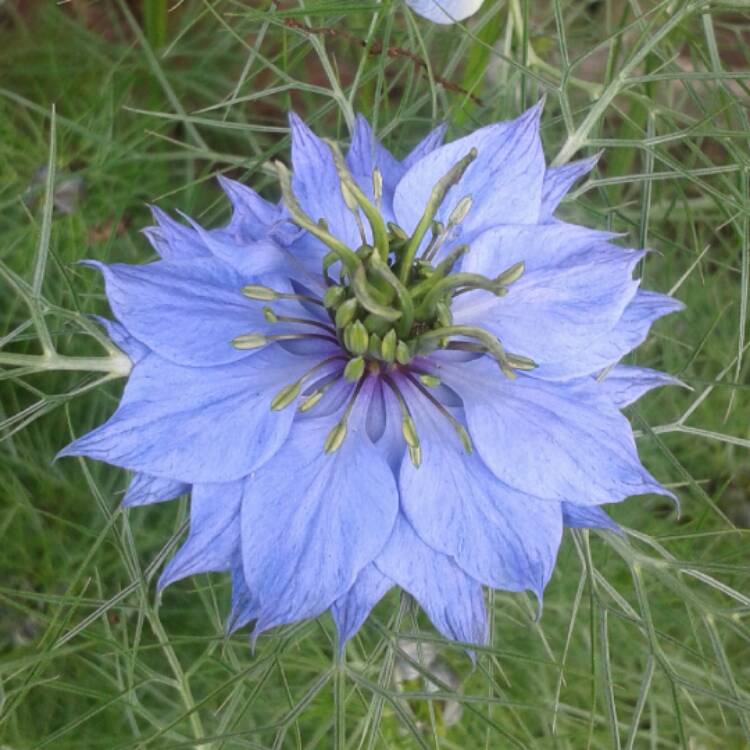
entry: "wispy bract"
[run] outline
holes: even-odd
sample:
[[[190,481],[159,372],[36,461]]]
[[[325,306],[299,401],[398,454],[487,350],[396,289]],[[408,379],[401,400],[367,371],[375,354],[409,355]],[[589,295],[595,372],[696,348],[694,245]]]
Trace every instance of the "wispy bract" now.
[[[124,505],[144,505],[192,493],[189,537],[162,573],[160,588],[191,574],[229,571],[234,586],[230,630],[254,622],[254,633],[331,611],[343,643],[357,631],[374,605],[395,585],[415,596],[441,634],[463,642],[482,643],[488,634],[482,586],[542,595],[554,567],[564,525],[617,529],[600,506],[643,493],[669,494],[639,462],[631,427],[620,410],[654,387],[677,381],[662,373],[617,363],[644,340],[653,321],[682,307],[668,296],[641,290],[632,273],[643,252],[616,246],[612,234],[562,222],[553,213],[571,185],[593,167],[592,159],[547,169],[539,136],[540,105],[513,121],[493,124],[443,146],[443,127],[431,133],[402,161],[377,142],[366,120],[358,118],[346,157],[291,115],[291,169],[277,164],[283,200],[274,205],[237,181],[220,179],[234,210],[227,226],[209,231],[190,219],[186,225],[155,209],[156,225],[146,231],[161,260],[144,265],[98,264],[116,322],[106,323],[110,335],[134,363],[119,408],[105,424],[70,445],[63,454],[89,456],[136,472]]]

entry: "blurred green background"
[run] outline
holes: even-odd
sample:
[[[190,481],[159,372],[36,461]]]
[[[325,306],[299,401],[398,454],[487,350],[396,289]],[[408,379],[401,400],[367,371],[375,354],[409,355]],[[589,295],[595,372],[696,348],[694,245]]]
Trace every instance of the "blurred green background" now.
[[[750,9],[744,0],[488,0],[477,15],[459,27],[439,28],[411,14],[401,0],[304,0],[275,3],[232,0],[12,2],[0,2],[0,349],[20,354],[40,352],[33,315],[44,316],[57,351],[73,356],[102,354],[101,345],[88,334],[81,315],[107,311],[97,274],[74,264],[82,258],[144,263],[154,256],[140,230],[151,222],[146,203],[184,211],[213,227],[229,216],[214,177],[225,173],[277,198],[266,160],[288,155],[287,110],[295,108],[319,133],[346,142],[353,112],[364,112],[388,146],[400,157],[440,120],[449,122],[449,138],[517,113],[546,93],[543,135],[549,161],[605,151],[595,172],[560,208],[565,218],[622,232],[631,246],[653,248],[641,270],[646,287],[676,295],[689,309],[662,321],[630,361],[670,371],[693,388],[654,392],[630,410],[644,462],[680,498],[681,514],[662,498],[634,498],[611,510],[628,536],[568,531],[540,618],[527,595],[491,593],[492,641],[473,666],[460,647],[443,642],[406,598],[389,594],[348,648],[344,667],[334,664],[332,625],[327,618],[262,635],[253,654],[245,633],[223,636],[229,589],[225,576],[203,576],[180,583],[155,600],[154,578],[185,530],[186,500],[128,512],[117,510],[128,477],[111,467],[70,459],[52,463],[58,449],[111,414],[123,385],[80,372],[35,373],[5,364],[0,369],[0,741],[2,750],[33,748],[369,748],[744,748],[750,746],[750,546],[750,383],[747,348],[750,265]]]

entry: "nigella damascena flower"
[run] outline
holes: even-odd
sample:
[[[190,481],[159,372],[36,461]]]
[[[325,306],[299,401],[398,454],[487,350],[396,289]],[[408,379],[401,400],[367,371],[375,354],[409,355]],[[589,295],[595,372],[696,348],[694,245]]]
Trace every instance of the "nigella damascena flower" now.
[[[125,498],[126,507],[158,502],[191,491],[190,535],[161,575],[160,586],[203,571],[230,571],[234,590],[230,628],[255,621],[255,632],[331,611],[344,643],[390,587],[399,586],[414,596],[443,635],[464,642],[482,642],[487,634],[482,586],[541,595],[553,569],[564,525],[616,528],[599,506],[642,493],[667,493],[639,462],[630,426],[620,410],[647,390],[674,380],[664,374],[616,363],[644,339],[654,320],[681,307],[669,297],[640,289],[632,271],[644,253],[612,245],[613,235],[558,221],[552,215],[569,186],[592,167],[592,160],[546,169],[540,139],[538,106],[511,122],[494,124],[442,146],[443,127],[431,133],[401,162],[376,141],[366,121],[359,117],[346,158],[292,115],[291,172],[277,164],[283,200],[273,205],[236,181],[220,180],[234,207],[231,221],[220,230],[184,225],[155,210],[157,225],[146,232],[162,260],[142,265],[99,265],[116,322],[107,323],[112,337],[134,362],[121,402],[110,420],[63,451],[99,459],[137,472]]]
[[[481,6],[484,0],[406,0],[407,4],[411,7],[414,12],[438,24],[451,24],[465,19],[474,14]]]

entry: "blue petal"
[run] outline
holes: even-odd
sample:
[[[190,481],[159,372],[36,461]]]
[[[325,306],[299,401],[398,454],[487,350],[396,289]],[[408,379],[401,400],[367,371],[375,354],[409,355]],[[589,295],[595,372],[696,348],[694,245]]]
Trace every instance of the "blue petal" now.
[[[280,207],[261,198],[255,191],[241,183],[223,176],[219,174],[218,181],[231,202],[233,211],[231,219],[227,226],[221,230],[224,234],[234,237],[237,241],[247,243],[264,239],[271,228],[284,217]]]
[[[438,24],[452,24],[467,18],[479,10],[484,0],[405,0],[414,12]]]
[[[562,534],[562,520],[560,504],[539,499],[512,489],[495,477],[475,452],[467,455],[448,420],[412,388],[407,400],[421,438],[422,462],[418,469],[408,460],[403,460],[399,482],[403,512],[420,537],[433,548],[452,557],[465,572],[482,584],[510,591],[531,590],[540,598],[553,570]]]
[[[92,316],[105,330],[107,334],[114,344],[125,353],[134,364],[136,363],[149,353],[149,348],[131,335],[126,328],[116,321],[112,321],[100,316]]]
[[[584,506],[571,503],[562,503],[563,517],[563,522],[566,527],[573,528],[591,528],[611,530],[622,535],[621,527],[614,521],[598,506]]]
[[[616,363],[645,340],[652,325],[656,320],[668,314],[684,310],[685,306],[678,300],[655,292],[639,290],[631,302],[625,309],[622,316],[612,329],[601,336],[591,341],[588,346],[575,356],[557,362],[543,363],[533,372],[534,377],[550,380],[565,380],[599,372]]]
[[[599,388],[620,410],[633,403],[646,393],[656,388],[668,385],[678,385],[687,387],[683,382],[669,374],[646,368],[618,365],[608,372],[604,378],[598,382]]]
[[[347,641],[353,637],[366,619],[373,608],[388,591],[393,586],[393,582],[381,573],[374,564],[369,564],[358,575],[353,586],[345,594],[335,601],[331,609],[331,613],[338,632],[339,644],[339,649],[342,650]]]
[[[233,481],[247,475],[275,453],[285,440],[294,416],[294,405],[280,412],[270,410],[270,401],[281,386],[295,381],[314,364],[331,352],[323,352],[318,356],[295,356],[274,345],[245,360],[228,365],[210,368],[191,368],[175,365],[152,353],[135,366],[128,381],[119,408],[105,424],[73,442],[60,455],[83,455],[136,471],[190,483]]]
[[[362,115],[357,115],[350,147],[346,157],[347,166],[361,188],[370,199],[374,200],[372,176],[376,166],[383,176],[383,192],[381,210],[386,221],[395,221],[392,207],[394,190],[405,170],[387,149],[376,139],[368,122]]]
[[[231,610],[225,626],[226,633],[230,634],[243,627],[253,620],[257,619],[259,612],[257,599],[253,595],[245,582],[241,548],[239,543],[232,560],[231,567],[232,593]]]
[[[492,277],[522,259],[527,266],[523,276],[511,285],[506,296],[498,297],[486,292],[473,292],[459,298],[454,306],[454,317],[457,323],[481,326],[498,336],[507,350],[531,358],[537,363],[554,362],[575,357],[591,345],[591,341],[610,332],[637,291],[638,282],[633,280],[633,269],[644,253],[617,247],[603,240],[601,234],[570,225],[546,225],[533,227],[503,227],[486,232],[473,245],[465,264],[465,270]]]
[[[447,556],[437,552],[423,542],[403,516],[399,514],[390,539],[376,561],[377,567],[389,578],[412,595],[426,612],[436,629],[448,638],[467,643],[486,644],[488,634],[486,613],[481,585],[467,574]]]
[[[473,201],[471,210],[461,226],[461,237],[472,235],[502,224],[525,224],[538,221],[545,165],[539,134],[539,118],[542,107],[538,105],[513,121],[491,125],[480,129],[467,136],[436,149],[422,158],[410,168],[398,184],[394,199],[394,210],[400,226],[410,233],[414,230],[423,213],[431,192],[437,181],[474,147],[478,150],[478,157],[468,168],[459,184],[451,188],[435,218],[446,223],[449,215],[460,199],[470,194]]]
[[[231,343],[236,336],[251,332],[266,332],[269,327],[262,315],[262,306],[245,298],[240,291],[245,281],[227,265],[211,258],[178,263],[163,261],[142,265],[88,263],[100,270],[104,277],[108,300],[115,315],[130,333],[160,355],[178,364],[201,366],[220,365],[249,357],[249,351],[236,349]]]
[[[474,446],[488,467],[505,483],[525,493],[549,500],[573,502],[584,505],[618,502],[632,495],[651,493],[670,495],[640,464],[629,422],[609,400],[600,393],[594,380],[552,384],[519,374],[513,381],[503,377],[494,361],[486,357],[458,364],[433,356],[437,374],[462,397]]]
[[[190,511],[190,527],[187,539],[164,569],[157,586],[158,592],[177,580],[193,575],[210,572],[222,572],[230,569],[234,553],[239,545],[240,525],[240,507],[242,495],[242,481],[218,484],[197,484],[193,487]]]
[[[137,473],[133,478],[122,501],[122,507],[136,507],[171,500],[190,491],[190,485],[182,482],[141,473]]]
[[[311,219],[316,222],[322,218],[326,219],[330,232],[352,248],[357,248],[360,243],[359,235],[353,215],[346,207],[341,192],[340,183],[329,146],[314,134],[299,117],[292,112],[289,117],[292,137],[292,186],[299,203]]]
[[[401,164],[404,169],[409,169],[421,159],[442,145],[447,129],[447,123],[442,123],[435,128],[424,138],[416,146],[404,159]]]
[[[316,616],[327,609],[351,588],[361,570],[372,561],[388,539],[397,513],[398,497],[395,479],[386,462],[374,451],[366,432],[366,413],[372,389],[366,385],[349,419],[349,433],[339,450],[330,455],[324,453],[323,446],[327,435],[341,417],[341,409],[328,416],[297,420],[282,451],[246,481],[242,509],[242,543],[246,584],[257,598],[260,608],[255,634],[274,626]],[[349,389],[335,388],[333,396],[345,397]]]
[[[161,258],[168,261],[181,261],[199,258],[210,257],[210,252],[195,232],[172,218],[165,212],[155,206],[150,206],[156,225],[145,229],[143,231]]]
[[[551,220],[555,211],[562,200],[575,182],[589,173],[594,167],[599,159],[599,155],[590,158],[572,162],[560,167],[547,168],[544,178],[542,190],[542,200],[539,221],[544,222]]]

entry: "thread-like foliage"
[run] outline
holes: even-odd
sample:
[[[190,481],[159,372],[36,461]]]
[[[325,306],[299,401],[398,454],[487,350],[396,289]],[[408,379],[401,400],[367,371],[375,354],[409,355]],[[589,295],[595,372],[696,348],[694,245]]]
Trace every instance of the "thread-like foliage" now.
[[[401,0],[308,0],[276,4],[186,0],[144,19],[134,3],[42,4],[36,11],[0,10],[0,396],[0,746],[48,748],[357,748],[739,748],[750,744],[750,664],[748,531],[750,524],[748,312],[750,281],[750,188],[748,181],[750,22],[740,5],[720,0],[489,0],[475,17],[457,27],[434,27],[408,12]],[[209,204],[201,222],[218,225],[229,213],[213,181],[218,173],[249,181],[275,199],[271,161],[289,149],[285,112],[295,108],[318,132],[346,141],[355,112],[362,110],[391,149],[401,156],[439,121],[448,121],[452,136],[519,113],[545,94],[543,133],[548,159],[559,164],[604,150],[594,174],[561,206],[561,216],[626,234],[630,245],[652,249],[643,266],[644,286],[676,295],[689,309],[660,323],[631,361],[678,375],[692,390],[668,389],[649,395],[631,412],[644,462],[681,498],[679,511],[661,498],[634,498],[611,511],[626,533],[568,531],[540,616],[527,596],[493,594],[489,600],[492,640],[472,664],[461,647],[438,638],[406,598],[391,593],[338,661],[331,622],[325,619],[264,634],[251,653],[245,633],[224,637],[229,588],[224,576],[206,576],[180,584],[156,602],[153,582],[185,530],[185,507],[158,506],[131,514],[117,510],[127,479],[122,471],[86,462],[50,463],[58,449],[111,414],[119,394],[117,354],[87,315],[107,312],[98,280],[78,259],[146,262],[152,253],[138,230],[150,223],[146,201],[193,213]]]

